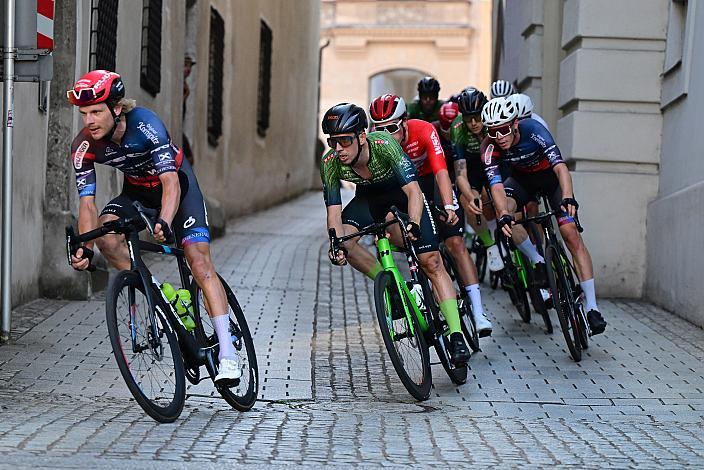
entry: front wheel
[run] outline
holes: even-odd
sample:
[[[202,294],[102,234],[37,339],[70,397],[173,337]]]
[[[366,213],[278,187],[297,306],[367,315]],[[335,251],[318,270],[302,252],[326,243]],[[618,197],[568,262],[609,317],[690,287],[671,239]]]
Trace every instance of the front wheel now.
[[[240,411],[246,411],[251,409],[257,400],[259,380],[257,361],[254,345],[244,314],[233,292],[227,283],[219,276],[227,297],[228,303],[229,327],[233,345],[242,369],[242,376],[237,384],[230,386],[218,386],[217,390],[232,407]],[[219,350],[218,339],[207,311],[205,295],[193,280],[192,291],[196,293],[197,302],[194,302],[194,311],[197,321],[197,327],[196,332],[199,337],[199,342],[206,344],[213,347],[213,355],[217,357]]]
[[[578,324],[573,293],[566,276],[558,250],[553,246],[546,248],[546,264],[548,268],[548,278],[553,298],[553,303],[558,315],[558,318],[571,356],[577,362],[581,361],[582,355],[582,347],[579,335],[580,328]]]
[[[374,283],[374,294],[377,317],[384,342],[392,363],[403,385],[412,396],[418,400],[422,401],[429,398],[432,381],[428,348],[414,312],[408,312],[403,304],[401,296],[406,294],[400,290],[393,275],[383,270],[377,276]],[[407,297],[406,301],[413,301]]]
[[[138,273],[131,271],[122,271],[111,280],[107,290],[106,301],[106,317],[108,331],[114,355],[121,374],[134,398],[147,414],[157,421],[163,423],[176,421],[182,410],[185,402],[185,379],[184,366],[176,335],[163,315],[154,311],[146,295],[147,289]]]

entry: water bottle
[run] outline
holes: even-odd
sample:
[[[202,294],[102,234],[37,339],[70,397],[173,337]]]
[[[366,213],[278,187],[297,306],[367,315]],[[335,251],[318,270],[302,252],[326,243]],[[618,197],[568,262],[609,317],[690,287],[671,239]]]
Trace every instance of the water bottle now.
[[[423,293],[421,285],[417,284],[414,283],[410,291],[414,297],[416,302],[417,307],[421,310],[425,308],[424,304]]]
[[[190,291],[186,289],[181,289],[175,290],[171,284],[166,282],[161,285],[161,289],[168,302],[173,306],[187,331],[191,331],[195,329],[196,325],[193,316]]]

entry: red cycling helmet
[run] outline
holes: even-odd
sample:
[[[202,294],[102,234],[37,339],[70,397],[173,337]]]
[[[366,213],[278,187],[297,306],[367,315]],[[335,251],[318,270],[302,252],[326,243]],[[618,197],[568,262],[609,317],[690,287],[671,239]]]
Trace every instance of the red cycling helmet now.
[[[125,96],[125,88],[120,75],[114,72],[103,70],[95,70],[86,74],[78,80],[72,88],[66,92],[67,98],[72,105],[79,106],[87,106],[105,102],[109,104],[115,103]]]
[[[456,117],[458,116],[459,112],[457,103],[451,102],[445,102],[441,107],[439,111],[439,119],[440,125],[443,130],[447,130]]]
[[[371,102],[370,109],[369,108],[371,121],[375,124],[405,117],[406,115],[406,106],[403,98],[392,94],[383,94]]]

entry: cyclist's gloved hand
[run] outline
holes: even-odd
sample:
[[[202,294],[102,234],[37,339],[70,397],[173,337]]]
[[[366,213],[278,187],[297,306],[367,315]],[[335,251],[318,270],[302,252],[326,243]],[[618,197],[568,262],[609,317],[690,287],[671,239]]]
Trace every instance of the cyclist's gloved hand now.
[[[503,214],[498,220],[498,226],[507,237],[511,237],[512,231],[512,226],[515,220],[513,216],[509,214]]]
[[[169,224],[162,219],[158,218],[154,228],[154,234],[153,232],[154,239],[160,243],[165,243],[169,244],[174,242],[174,236]]]
[[[407,224],[406,228],[412,241],[416,241],[420,238],[421,232],[419,224],[416,223],[412,221],[411,221]]]
[[[565,212],[572,217],[574,217],[579,207],[578,202],[573,198],[564,198],[561,202],[561,209]]]
[[[81,271],[86,270],[91,268],[91,264],[94,254],[93,250],[86,247],[79,247],[75,253],[71,254],[71,266],[76,270]]]
[[[339,266],[343,266],[347,264],[347,260],[346,257],[348,253],[347,249],[342,246],[334,253],[332,249],[328,251],[328,256],[332,264]]]

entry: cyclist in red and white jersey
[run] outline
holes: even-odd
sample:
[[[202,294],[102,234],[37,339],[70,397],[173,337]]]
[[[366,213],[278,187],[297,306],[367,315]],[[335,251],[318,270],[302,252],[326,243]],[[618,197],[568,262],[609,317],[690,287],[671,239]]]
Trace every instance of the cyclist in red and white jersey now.
[[[457,265],[460,277],[470,299],[476,325],[480,336],[487,336],[491,334],[492,326],[486,315],[482,306],[476,267],[464,244],[463,227],[464,214],[454,194],[439,136],[433,124],[418,119],[408,119],[404,99],[396,95],[386,94],[375,99],[370,106],[370,117],[377,131],[386,131],[402,146],[405,152],[417,168],[419,184],[427,200],[441,203],[448,215],[448,221],[439,221],[438,226],[440,238],[444,242]]]

